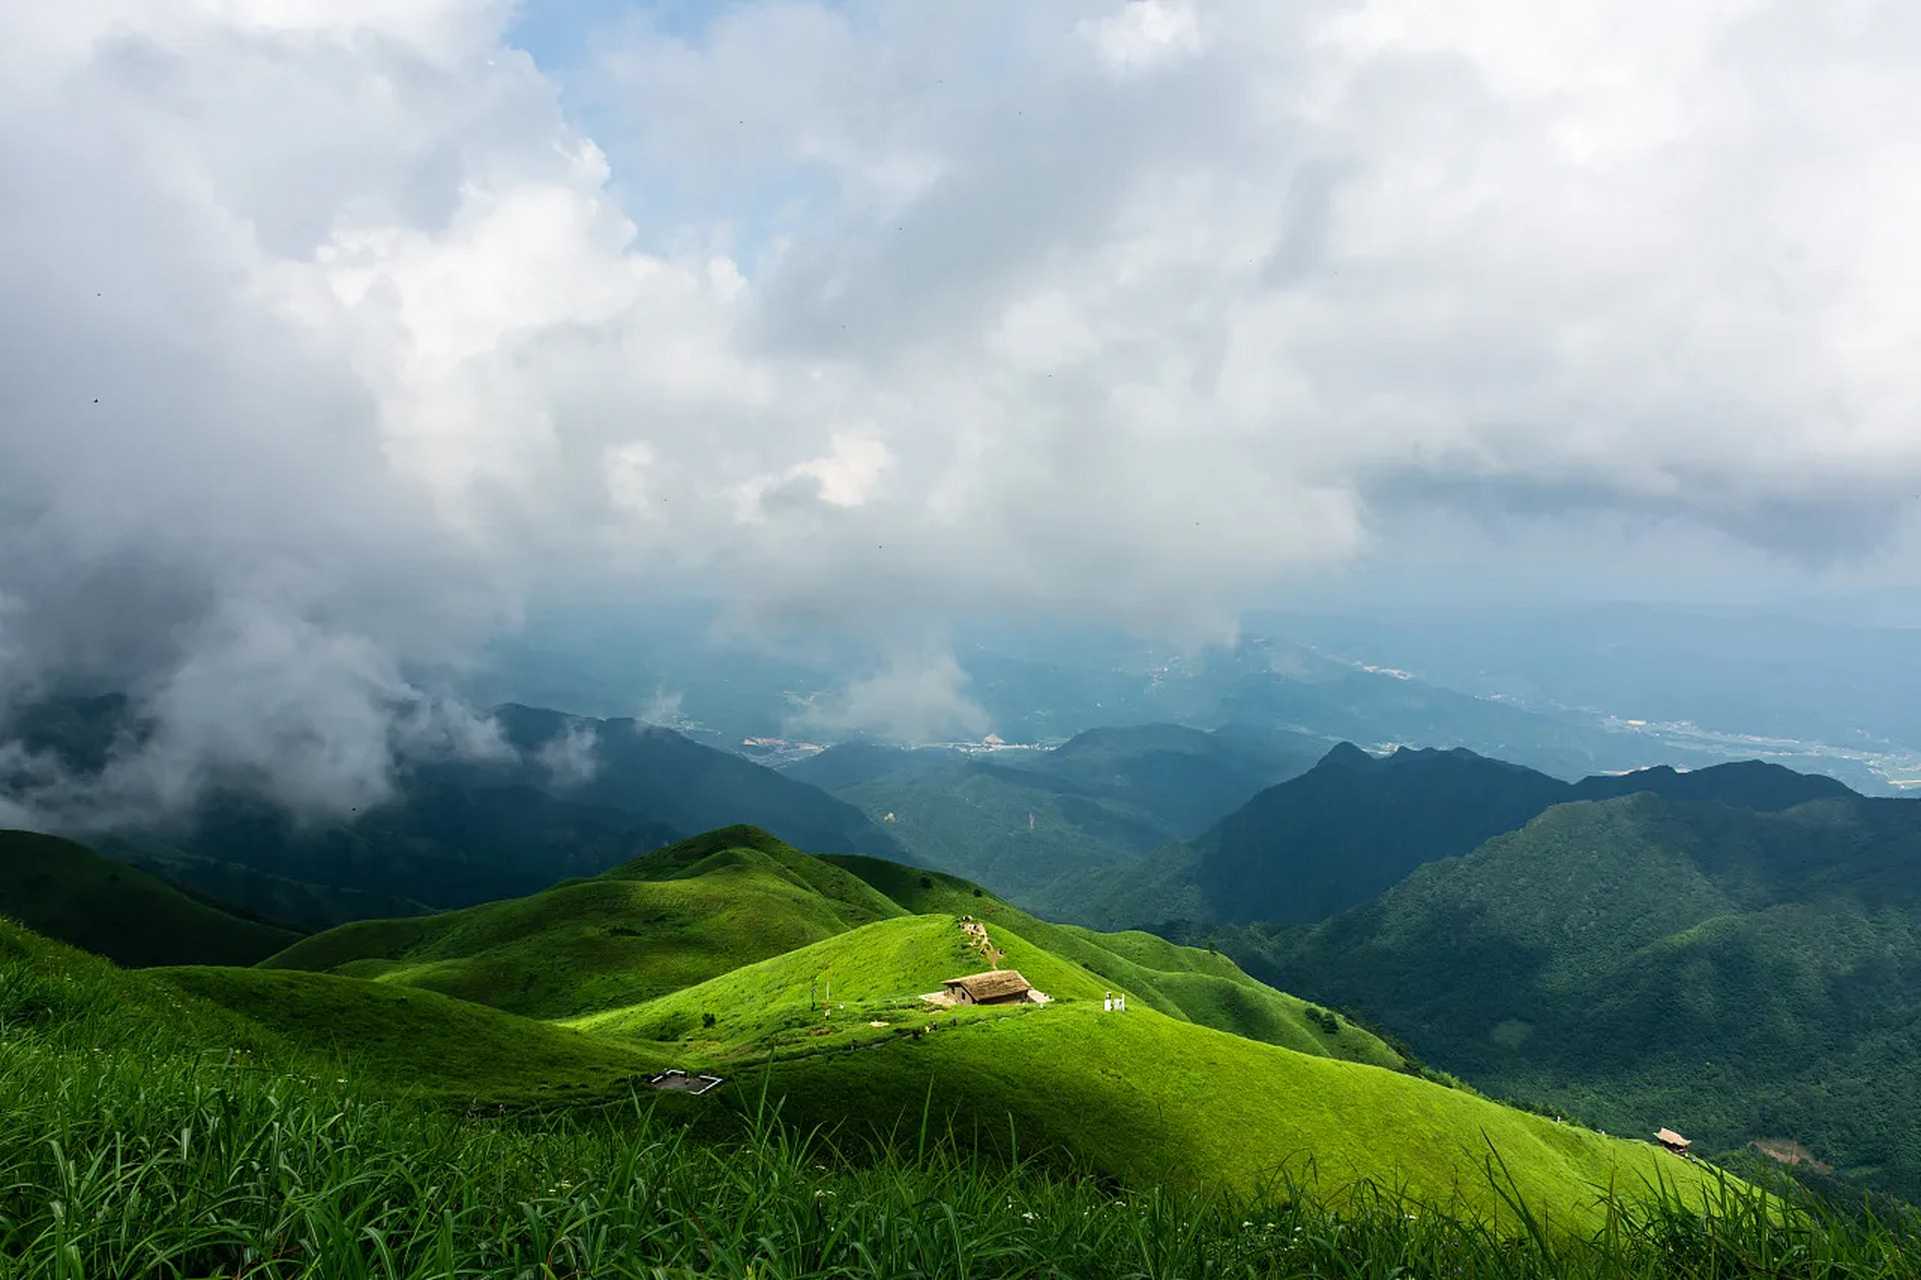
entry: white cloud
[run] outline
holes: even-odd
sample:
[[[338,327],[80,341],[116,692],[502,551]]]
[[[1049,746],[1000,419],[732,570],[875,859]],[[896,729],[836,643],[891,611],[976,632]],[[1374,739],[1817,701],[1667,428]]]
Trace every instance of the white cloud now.
[[[1581,557],[1573,527],[1622,527],[1638,562],[1681,578],[1738,561],[1756,578],[1912,576],[1921,441],[1914,427],[1921,262],[1910,231],[1921,211],[1921,29],[1899,4],[1575,3],[1535,12],[1492,0],[1181,4],[741,4],[678,36],[633,20],[598,36],[599,64],[562,86],[502,39],[506,3],[95,2],[15,7],[0,18],[0,171],[17,197],[0,210],[0,597],[0,671],[11,691],[71,680],[133,687],[184,745],[179,787],[244,757],[266,783],[312,800],[377,793],[391,764],[395,715],[491,632],[514,625],[527,593],[670,580],[770,613],[897,638],[905,620],[1020,606],[1096,613],[1183,635],[1221,634],[1243,605],[1362,558],[1423,563],[1419,529],[1477,527],[1476,558]],[[229,686],[309,729],[228,742],[213,718]],[[906,721],[966,723],[965,706],[909,678],[848,691],[850,708],[913,692]]]
[[[793,717],[797,731],[838,735],[858,731],[901,743],[925,743],[957,734],[971,738],[980,736],[990,724],[986,711],[965,695],[967,677],[951,654],[939,650],[896,647],[884,668],[872,675],[849,682],[843,689],[815,697]]]
[[[799,464],[790,471],[794,477],[810,477],[818,482],[820,500],[839,507],[856,507],[864,502],[892,460],[892,456],[886,445],[879,440],[852,434],[837,434],[831,439],[832,451],[826,456]]]
[[[1081,29],[1092,37],[1103,62],[1110,70],[1124,75],[1154,69],[1199,53],[1202,46],[1201,30],[1192,6],[1160,0],[1129,0],[1116,12],[1097,21],[1085,22]]]
[[[684,693],[659,686],[648,698],[637,717],[644,724],[673,727],[683,721],[682,709]]]
[[[547,772],[551,784],[562,789],[582,786],[593,779],[598,770],[598,729],[590,721],[576,721],[569,724],[565,731],[544,743],[537,752],[537,761]]]

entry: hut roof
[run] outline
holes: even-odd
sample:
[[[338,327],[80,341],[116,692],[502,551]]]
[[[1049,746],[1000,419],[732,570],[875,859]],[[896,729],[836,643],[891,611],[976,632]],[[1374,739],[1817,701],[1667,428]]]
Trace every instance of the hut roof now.
[[[959,986],[976,1001],[998,998],[1023,993],[1031,989],[1031,984],[1016,970],[997,970],[946,980],[942,986]]]
[[[1662,1128],[1656,1134],[1657,1141],[1663,1144],[1684,1147],[1691,1145],[1690,1140],[1668,1128]]]

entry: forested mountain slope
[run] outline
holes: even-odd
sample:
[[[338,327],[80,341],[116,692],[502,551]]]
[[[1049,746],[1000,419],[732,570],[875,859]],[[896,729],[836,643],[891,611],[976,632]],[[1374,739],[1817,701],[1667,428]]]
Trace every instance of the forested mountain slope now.
[[[1661,767],[1567,783],[1532,770],[1462,750],[1401,750],[1380,758],[1341,743],[1307,773],[1263,791],[1196,840],[1159,849],[1146,858],[1076,881],[1060,914],[1104,927],[1151,926],[1167,921],[1309,923],[1371,899],[1426,862],[1464,854],[1495,834],[1516,829],[1554,803],[1646,792],[1762,810],[1781,809],[1812,799],[1854,796],[1842,783],[1760,762],[1730,763],[1687,772]]]
[[[1217,928],[1209,936],[1259,977],[1393,1027],[1425,1058],[1499,1095],[1540,1098],[1610,1129],[1638,1132],[1669,1124],[1718,1151],[1752,1142],[1797,1144],[1848,1179],[1921,1195],[1921,850],[1921,802],[1842,797],[1765,812],[1641,793],[1604,801],[1560,804],[1465,856],[1425,865],[1379,898],[1314,926]]]

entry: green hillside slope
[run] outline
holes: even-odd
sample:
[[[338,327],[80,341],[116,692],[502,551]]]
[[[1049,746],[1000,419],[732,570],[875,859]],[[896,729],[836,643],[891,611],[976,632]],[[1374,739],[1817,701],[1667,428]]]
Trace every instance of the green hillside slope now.
[[[658,1070],[659,1058],[645,1047],[612,1043],[436,994],[324,975],[231,968],[174,967],[131,972],[0,919],[0,1045],[40,1043],[65,1051],[125,1055],[136,1065],[163,1072],[178,1063],[203,1063],[324,1080],[342,1078],[394,1092],[463,1101],[517,1102],[622,1088],[634,1075]]]
[[[975,915],[997,929],[1006,928],[1131,998],[1170,1015],[1310,1053],[1330,1053],[1395,1067],[1400,1058],[1372,1036],[1334,1025],[1305,1002],[1253,980],[1226,958],[1143,934],[1109,935],[1048,924],[955,877],[856,855],[820,858],[800,853],[756,828],[733,827],[679,843],[594,878],[569,882],[539,894],[433,916],[352,923],[309,938],[267,961],[267,967],[327,972],[431,990],[533,1017],[563,1018],[636,1004],[884,919],[910,914]]]
[[[1265,1045],[1133,1005],[1123,1014],[1103,1010],[1106,981],[1002,928],[992,933],[1004,959],[1054,1000],[1046,1005],[937,1009],[917,996],[979,963],[950,915],[885,920],[638,1006],[574,1020],[571,1025],[596,1035],[678,1053],[677,1060],[741,1079],[780,1102],[786,1118],[801,1123],[914,1131],[923,1118],[995,1145],[1011,1125],[1025,1145],[1063,1149],[1110,1175],[1251,1191],[1282,1171],[1326,1194],[1366,1180],[1439,1203],[1458,1199],[1482,1214],[1496,1210],[1499,1197],[1486,1169],[1490,1149],[1498,1151],[1525,1196],[1567,1223],[1590,1226],[1596,1186],[1637,1186],[1659,1174],[1693,1186],[1698,1169],[1641,1144],[1609,1139],[1377,1067]]]
[[[1143,932],[1105,933],[1043,921],[958,878],[909,868],[881,860],[844,856],[829,859],[869,881],[912,913],[969,914],[989,924],[991,931],[1004,928],[1095,975],[1103,985],[1124,992],[1137,1007],[1143,1004],[1169,1016],[1309,1053],[1322,1053],[1392,1067],[1402,1066],[1401,1057],[1373,1036],[1328,1021],[1327,1012],[1252,978],[1222,954],[1176,944]]]
[[[729,828],[668,847],[590,879],[571,881],[535,895],[432,916],[348,924],[306,940],[268,961],[269,967],[325,971],[431,990],[533,1017],[559,1018],[642,1001],[901,911],[854,875],[794,850],[754,828]]]
[[[118,862],[135,866],[214,900],[268,919],[281,920],[307,931],[324,930],[344,921],[428,914],[432,907],[401,894],[307,881],[230,860],[186,852],[178,846],[145,833],[128,832],[100,837],[99,851]],[[332,874],[326,866],[311,867],[310,874]]]
[[[1227,1275],[1663,1277],[1701,1273],[1706,1258],[1717,1275],[1913,1276],[1911,1227],[1784,1215],[1767,1202],[1717,1199],[1704,1219],[1700,1166],[1496,1109],[1389,1073],[1287,1053],[1144,1014],[1103,1015],[1083,1004],[970,1021],[918,1038],[780,1062],[701,1097],[628,1092],[650,1065],[648,1045],[624,1046],[422,992],[315,974],[217,969],[129,972],[0,920],[0,1272],[25,1276],[707,1275],[1070,1275],[1088,1280]],[[1532,1239],[1488,1190],[1474,1152],[1490,1139],[1547,1229]],[[1277,1185],[1269,1196],[1190,1194],[1194,1182],[1235,1192],[1277,1160],[1335,1203]],[[1001,1149],[1011,1119],[1025,1157],[1079,1148],[1066,1175],[1054,1159],[974,1159],[978,1148]],[[1390,1194],[1460,1187],[1467,1220]],[[1609,1178],[1629,1202],[1603,1220],[1586,1199]],[[1652,1169],[1680,1196],[1652,1206],[1632,1202]],[[1390,1177],[1386,1198],[1352,1196],[1355,1176]],[[877,1150],[843,1141],[876,1129],[894,1138]],[[830,1121],[810,1136],[766,1117]]]
[[[83,845],[55,837],[20,831],[0,831],[0,913],[40,933],[132,967],[174,964],[251,964],[298,940],[297,932],[236,914],[139,869],[108,860]]]
[[[786,1118],[801,1123],[896,1125],[911,1134],[922,1117],[992,1144],[1012,1128],[1027,1151],[1055,1147],[1123,1180],[1216,1186],[1244,1194],[1286,1175],[1321,1195],[1337,1195],[1362,1180],[1436,1203],[1457,1200],[1482,1215],[1500,1212],[1496,1181],[1510,1175],[1520,1194],[1564,1227],[1595,1226],[1600,1190],[1612,1185],[1637,1195],[1659,1177],[1698,1192],[1706,1176],[1700,1167],[1641,1143],[1608,1138],[1381,1068],[1298,1053],[1166,1018],[1152,1010],[1105,1015],[1097,1002],[977,1017],[921,1034],[882,1037],[861,1047],[775,1062],[768,1070],[767,1093],[782,1100]],[[1497,1151],[1508,1172],[1490,1177],[1489,1153]]]
[[[353,1078],[411,1092],[507,1103],[589,1094],[601,1097],[661,1068],[664,1059],[646,1046],[609,1041],[429,991],[326,974],[248,969],[187,967],[156,971],[161,982],[267,1030],[286,1048],[290,1064],[314,1072],[342,1071]]]
[[[1806,1153],[1847,1180],[1921,1195],[1921,803],[1900,800],[1826,799],[1770,814],[1642,796],[1554,806],[1521,830],[1496,838],[1466,857],[1426,865],[1379,899],[1310,928],[1222,930],[1216,940],[1261,977],[1393,1026],[1421,1055],[1499,1095],[1537,1098],[1609,1128],[1641,1133],[1666,1124],[1721,1152],[1753,1143]]]
[[[99,1021],[141,1016],[160,1034],[275,1069],[469,1104],[612,1100],[660,1065],[715,1070],[733,1083],[710,1100],[668,1099],[675,1112],[719,1119],[753,1110],[764,1093],[788,1123],[831,1126],[845,1133],[905,1132],[923,1118],[970,1143],[1002,1151],[1004,1133],[1114,1177],[1255,1194],[1278,1171],[1337,1199],[1362,1181],[1484,1214],[1500,1211],[1488,1155],[1497,1151],[1514,1191],[1570,1229],[1593,1225],[1598,1187],[1640,1189],[1658,1173],[1693,1193],[1705,1185],[1701,1169],[1640,1144],[1615,1142],[1369,1063],[1394,1061],[1386,1047],[1350,1022],[1315,1019],[1279,993],[1266,994],[1223,958],[1138,935],[1113,938],[1044,925],[959,880],[865,859],[812,859],[753,829],[727,829],[517,903],[519,917],[488,912],[351,927],[299,944],[309,958],[376,975],[191,966],[130,975],[93,961],[69,965],[21,1001],[8,965],[0,1001],[41,1021],[73,1015]],[[544,964],[571,977],[571,1016],[542,1022],[409,984],[457,958],[496,985]],[[1019,969],[1052,1003],[943,1009],[920,999],[947,978],[996,965]],[[722,921],[700,945],[719,973],[666,992],[646,953],[668,949],[689,924],[671,913],[684,907],[690,918]],[[588,932],[626,919],[656,932],[614,975]],[[743,965],[733,953],[799,918],[834,933]],[[1274,1039],[1300,1036],[1304,1052],[1195,1024],[1201,1016],[1270,1022]],[[639,903],[593,915],[582,893],[641,892]],[[987,922],[986,944],[963,928],[962,913]],[[1127,1013],[1102,1008],[1108,990],[1127,993]],[[406,953],[429,943],[449,951],[436,960]],[[645,997],[601,1009],[624,989]],[[561,983],[541,995],[564,1009]],[[366,955],[375,940],[400,954]]]

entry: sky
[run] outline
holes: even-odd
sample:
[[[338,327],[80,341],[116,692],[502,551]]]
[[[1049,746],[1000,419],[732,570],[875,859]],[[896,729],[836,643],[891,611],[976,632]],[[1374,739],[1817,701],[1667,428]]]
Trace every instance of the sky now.
[[[845,695],[848,717],[954,665],[940,638],[952,619],[1009,613],[1099,619],[1188,644],[1232,635],[1242,612],[1342,591],[1415,598],[1796,598],[1921,581],[1921,303],[1921,11],[1911,4],[1737,0],[1302,0],[646,4],[417,0],[69,0],[0,14],[0,705],[66,686],[129,689],[161,728],[117,782],[132,802],[171,803],[238,776],[319,809],[378,796],[398,750],[492,751],[488,724],[443,691],[542,604],[694,594],[724,601],[739,623],[852,633],[891,657]]]

